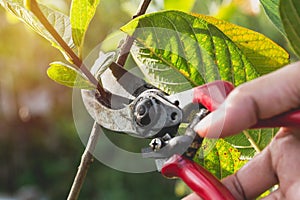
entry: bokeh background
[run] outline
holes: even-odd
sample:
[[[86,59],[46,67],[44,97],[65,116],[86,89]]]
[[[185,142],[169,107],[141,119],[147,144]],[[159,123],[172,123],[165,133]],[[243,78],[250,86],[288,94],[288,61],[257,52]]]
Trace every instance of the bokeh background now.
[[[30,30],[22,23],[7,13],[0,6],[0,200],[7,199],[66,199],[79,163],[84,147],[76,132],[72,114],[72,89],[56,84],[47,77],[46,72],[49,63],[58,60],[64,60],[63,56],[45,40]],[[184,187],[175,180],[169,180],[162,178],[160,174],[156,172],[141,174],[134,174],[119,172],[108,167],[95,160],[90,168],[79,199],[101,199],[110,200],[121,199],[125,200],[140,199],[179,199],[184,192]],[[194,12],[214,15],[265,34],[287,49],[287,42],[266,17],[257,0],[196,0],[192,10]],[[93,48],[110,34],[116,31],[129,20],[139,5],[139,0],[102,0],[86,37],[84,55],[86,56]],[[71,0],[52,0],[45,3],[68,14]],[[149,12],[163,9],[163,0],[153,0]],[[115,142],[122,143],[124,139]]]

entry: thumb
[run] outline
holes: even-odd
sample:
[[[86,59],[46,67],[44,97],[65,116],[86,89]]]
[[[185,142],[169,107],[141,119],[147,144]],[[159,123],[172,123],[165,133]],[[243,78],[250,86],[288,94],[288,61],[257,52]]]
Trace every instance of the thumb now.
[[[225,101],[218,109],[207,116],[195,126],[195,130],[201,137],[224,137],[235,134],[254,125],[259,119],[267,119],[292,109],[300,106],[300,85],[298,81],[300,74],[300,62],[296,62],[281,69],[239,86],[231,92]]]

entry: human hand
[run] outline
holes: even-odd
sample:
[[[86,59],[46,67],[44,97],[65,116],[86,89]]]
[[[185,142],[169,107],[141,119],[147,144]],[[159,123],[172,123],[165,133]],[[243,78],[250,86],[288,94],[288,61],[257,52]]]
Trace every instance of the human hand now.
[[[228,97],[224,103],[215,111],[202,120],[194,129],[203,137],[224,137],[235,134],[253,125],[260,119],[267,119],[300,106],[300,85],[298,82],[300,75],[300,62],[297,62],[272,73],[237,87]],[[235,174],[225,178],[222,182],[229,189],[236,199],[252,199],[258,196],[263,192],[276,184],[280,183],[280,188],[267,197],[267,199],[298,199],[300,196],[300,173],[298,168],[300,167],[300,128],[292,127],[288,127],[280,129],[273,141],[259,154]],[[185,200],[192,200],[201,199],[195,193],[185,198]]]

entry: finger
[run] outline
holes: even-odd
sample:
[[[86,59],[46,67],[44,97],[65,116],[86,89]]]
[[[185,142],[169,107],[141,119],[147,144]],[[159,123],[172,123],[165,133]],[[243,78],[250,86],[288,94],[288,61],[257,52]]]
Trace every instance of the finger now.
[[[266,119],[282,113],[291,109],[299,107],[300,103],[300,85],[298,82],[298,78],[300,74],[300,62],[296,62],[277,71],[244,84],[238,87],[232,92],[221,106],[201,121],[194,129],[203,137],[219,137],[220,135],[223,137],[235,134],[255,124],[260,119]]]
[[[294,196],[299,198],[293,198],[295,199],[299,199],[300,192],[299,187],[300,189],[300,180],[299,182],[300,173],[299,169],[300,159],[299,155],[300,151],[300,128],[281,128],[271,143],[270,148],[272,156],[272,161],[280,182],[280,190],[284,195],[288,199],[292,199],[293,195]]]
[[[268,147],[250,161],[244,166],[235,174],[229,176],[222,180],[222,182],[231,192],[233,196],[237,199],[253,199],[257,197],[262,193],[277,183],[278,181],[272,164],[271,153]]]

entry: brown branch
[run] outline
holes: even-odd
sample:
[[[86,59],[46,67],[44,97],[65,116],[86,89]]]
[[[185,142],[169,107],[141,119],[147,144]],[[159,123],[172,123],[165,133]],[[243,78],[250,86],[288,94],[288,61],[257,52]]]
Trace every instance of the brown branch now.
[[[120,66],[124,66],[129,54],[129,53],[134,41],[134,38],[131,36],[127,36],[125,40],[124,44],[121,48],[120,53],[118,57],[117,62]],[[151,2],[151,0],[145,0],[141,2],[138,9],[136,13],[132,18],[133,19],[144,14],[145,14],[146,11],[148,7]]]
[[[82,156],[80,165],[79,165],[77,173],[74,180],[70,191],[67,199],[70,200],[77,200],[81,190],[83,184],[90,165],[93,161],[93,154],[98,140],[100,128],[101,128],[100,125],[95,122],[89,138],[89,140],[85,150]],[[121,65],[123,67],[125,63],[128,56],[128,54],[133,43],[133,39],[131,37],[127,37],[121,49],[117,63]],[[137,12],[134,16],[133,18],[144,14],[146,11],[151,1],[152,0],[142,0]]]
[[[98,140],[99,134],[101,127],[95,122],[88,141],[86,148],[81,158],[81,162],[78,168],[77,174],[76,175],[68,197],[67,200],[74,200],[78,199],[79,194],[83,184],[90,165],[93,161],[94,160],[93,153],[95,149]]]

